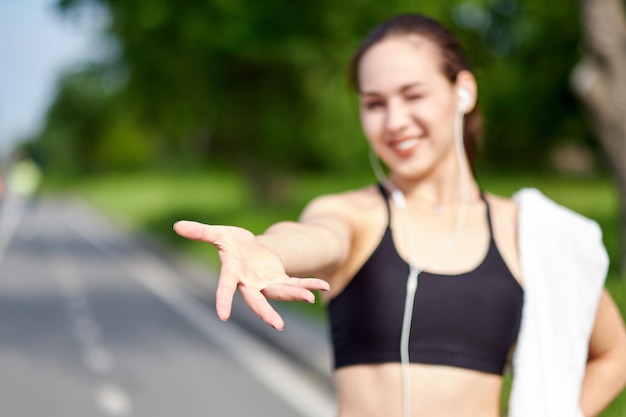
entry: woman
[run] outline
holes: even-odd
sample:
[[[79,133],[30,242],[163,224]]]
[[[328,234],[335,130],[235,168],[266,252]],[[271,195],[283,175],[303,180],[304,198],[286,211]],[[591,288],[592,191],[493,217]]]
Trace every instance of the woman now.
[[[314,301],[313,289],[325,291],[332,331],[335,360],[335,379],[340,417],[395,416],[466,416],[495,417],[499,415],[502,375],[509,352],[513,351],[514,380],[510,408],[510,416],[596,416],[626,384],[626,330],[616,307],[603,286],[607,262],[597,224],[554,204],[535,190],[524,190],[511,200],[482,192],[472,175],[469,158],[478,122],[476,81],[455,38],[437,22],[420,15],[400,15],[382,23],[370,33],[350,63],[351,77],[359,94],[362,128],[374,153],[390,168],[387,179],[375,165],[381,184],[315,199],[307,206],[298,222],[280,222],[258,237],[241,228],[180,221],[174,227],[179,235],[217,246],[222,264],[216,299],[218,317],[228,320],[233,294],[238,288],[250,308],[265,322],[280,330],[284,322],[265,299]]]

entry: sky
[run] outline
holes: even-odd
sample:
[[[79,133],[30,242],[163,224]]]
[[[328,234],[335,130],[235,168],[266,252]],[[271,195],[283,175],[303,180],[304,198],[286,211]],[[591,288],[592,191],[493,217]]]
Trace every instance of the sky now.
[[[16,142],[37,132],[41,126],[48,106],[54,95],[56,82],[62,71],[96,56],[96,31],[83,22],[79,24],[66,17],[61,16],[54,6],[54,0],[0,0],[0,157],[5,157]]]

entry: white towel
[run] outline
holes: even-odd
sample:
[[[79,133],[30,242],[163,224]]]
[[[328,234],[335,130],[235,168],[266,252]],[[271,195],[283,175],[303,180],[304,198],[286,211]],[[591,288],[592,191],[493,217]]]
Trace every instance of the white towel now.
[[[513,358],[513,381],[509,405],[509,417],[583,417],[579,404],[581,386],[585,371],[589,338],[595,319],[596,310],[608,267],[608,258],[602,240],[601,231],[597,223],[555,203],[535,189],[523,189],[513,196],[519,205],[518,233],[520,257],[524,290],[524,304],[520,331],[516,349]]]

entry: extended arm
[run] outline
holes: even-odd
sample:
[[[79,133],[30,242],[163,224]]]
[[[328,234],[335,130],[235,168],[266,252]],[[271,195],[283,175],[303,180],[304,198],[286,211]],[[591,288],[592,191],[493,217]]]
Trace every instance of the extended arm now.
[[[351,243],[351,228],[342,216],[335,198],[319,198],[309,205],[298,222],[282,222],[272,226],[259,237],[244,229],[230,226],[214,226],[185,221],[177,222],[174,226],[175,232],[184,237],[209,243],[218,249],[221,265],[220,275],[216,295],[216,307],[218,315],[223,321],[230,317],[233,295],[238,288],[249,308],[265,322],[278,329],[284,326],[283,320],[265,299],[314,301],[312,290],[329,290],[328,282],[315,278],[300,278],[317,275],[326,277],[348,257]]]
[[[596,318],[589,345],[589,357],[581,394],[581,407],[586,417],[597,417],[605,407],[619,394],[626,384],[626,330],[620,313],[608,292],[604,290],[600,299]]]

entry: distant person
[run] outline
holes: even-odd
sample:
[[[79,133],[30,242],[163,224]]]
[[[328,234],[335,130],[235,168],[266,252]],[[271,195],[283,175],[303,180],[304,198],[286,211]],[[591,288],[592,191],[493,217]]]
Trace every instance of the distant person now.
[[[4,197],[5,188],[6,178],[4,170],[4,168],[0,167],[0,203],[1,203]]]
[[[22,153],[18,153],[8,162],[1,178],[0,229],[0,264],[2,260],[6,249],[14,237],[25,215],[34,207],[42,176],[41,170],[37,164],[28,156]],[[33,227],[31,222],[28,227]]]
[[[604,286],[608,260],[598,224],[554,203],[535,189],[524,189],[510,199],[484,192],[474,178],[471,167],[474,144],[480,124],[476,80],[455,37],[439,23],[419,14],[394,16],[369,32],[350,63],[351,80],[358,93],[362,128],[375,156],[373,161],[380,183],[361,189],[315,198],[304,210],[298,222],[280,222],[257,237],[243,228],[179,221],[174,231],[186,238],[207,242],[217,247],[222,265],[216,297],[217,315],[224,320],[230,317],[233,294],[238,289],[251,310],[267,323],[280,330],[285,324],[266,299],[314,301],[313,290],[325,291],[334,348],[334,374],[339,417],[499,417],[503,376],[511,351],[513,379],[509,408],[510,417],[596,417],[626,384],[626,333],[622,317]],[[388,177],[378,165],[378,157],[388,167]]]
[[[39,188],[42,177],[41,169],[33,159],[25,155],[20,154],[8,165],[7,181],[7,185],[10,192],[19,197],[25,200],[34,198]]]

